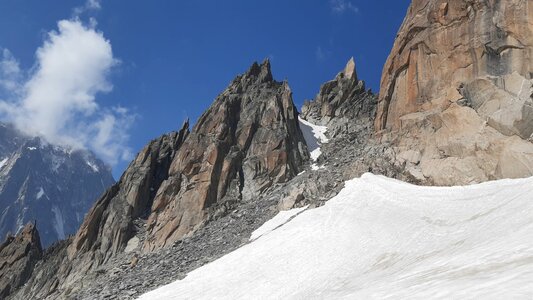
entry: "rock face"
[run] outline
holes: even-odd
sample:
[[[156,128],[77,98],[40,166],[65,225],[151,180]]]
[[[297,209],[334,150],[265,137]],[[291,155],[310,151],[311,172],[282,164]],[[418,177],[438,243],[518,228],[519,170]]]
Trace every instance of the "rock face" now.
[[[86,151],[74,151],[66,148],[48,144],[39,138],[26,137],[12,126],[5,124],[0,124],[0,240],[10,233],[15,234],[21,231],[26,223],[36,220],[39,226],[43,247],[47,247],[54,242],[64,238],[68,235],[75,233],[87,212],[96,199],[114,182],[110,169],[92,154]]]
[[[33,224],[27,224],[17,236],[8,236],[4,242],[0,246],[0,298],[4,298],[19,287],[25,284],[31,275],[35,265],[42,256],[42,251],[39,234],[36,228]]]
[[[286,82],[281,83],[273,80],[269,60],[260,64],[254,63],[246,74],[237,77],[224,92],[220,94],[208,110],[202,115],[173,161],[169,173],[169,179],[165,181],[157,193],[148,222],[148,229],[151,237],[144,245],[145,250],[151,250],[166,246],[193,231],[207,219],[225,213],[234,201],[250,201],[274,184],[287,181],[299,173],[300,167],[308,159],[308,152],[298,123],[297,112],[292,100],[292,92]]]
[[[326,126],[330,125],[331,121],[345,118],[354,120],[366,115],[373,114],[375,98],[372,92],[366,90],[364,81],[358,79],[355,62],[352,57],[348,62],[344,70],[339,73],[333,80],[327,82],[322,85],[318,94],[314,100],[305,102],[302,108],[302,112],[301,117],[315,124]]]
[[[375,128],[383,137],[384,141],[392,141],[396,148],[397,158],[422,182],[443,185],[465,184],[495,179],[533,176],[533,145],[531,141],[533,130],[532,90],[533,60],[533,7],[529,0],[492,1],[470,0],[447,1],[439,0],[414,0],[402,25],[391,53],[384,67]]]
[[[187,120],[179,132],[168,133],[149,143],[137,156],[122,176],[119,182],[114,185],[97,201],[88,214],[69,247],[68,252],[70,258],[82,259],[87,258],[85,265],[87,269],[101,264],[118,252],[123,250],[129,239],[136,235],[133,222],[137,218],[149,216],[155,195],[162,183],[168,178],[170,164],[189,133],[189,125]]]
[[[135,218],[147,217],[147,228],[149,239],[145,241],[143,248],[149,251],[167,246],[198,228],[206,221],[223,213],[236,201],[250,201],[275,183],[284,182],[298,174],[300,166],[307,160],[308,153],[297,119],[297,113],[292,100],[292,94],[287,84],[274,81],[271,73],[269,60],[261,64],[254,63],[246,74],[237,77],[200,118],[190,133],[187,122],[182,130],[154,141],[142,151],[129,167],[119,182],[102,197],[91,210],[69,248],[69,256],[73,258],[80,253],[88,252],[97,253],[94,258],[96,266],[124,248],[129,239],[133,236],[132,223]]]

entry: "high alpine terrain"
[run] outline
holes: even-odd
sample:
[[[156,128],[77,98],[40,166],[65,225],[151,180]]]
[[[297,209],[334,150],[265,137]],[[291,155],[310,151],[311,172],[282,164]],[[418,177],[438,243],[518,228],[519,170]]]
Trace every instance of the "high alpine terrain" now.
[[[40,228],[30,224],[0,247],[0,279],[0,293],[9,299],[140,299],[369,298],[531,298],[533,219],[530,197],[533,171],[533,79],[533,6],[529,0],[490,1],[478,0],[413,0],[383,70],[379,95],[367,89],[357,72],[356,61],[352,59],[329,81],[318,87],[316,98],[306,101],[300,111],[295,107],[289,82],[274,79],[270,62],[253,63],[247,71],[236,77],[192,126],[187,119],[180,130],[157,137],[142,149],[117,182],[93,204],[77,232],[42,252],[39,241]]]

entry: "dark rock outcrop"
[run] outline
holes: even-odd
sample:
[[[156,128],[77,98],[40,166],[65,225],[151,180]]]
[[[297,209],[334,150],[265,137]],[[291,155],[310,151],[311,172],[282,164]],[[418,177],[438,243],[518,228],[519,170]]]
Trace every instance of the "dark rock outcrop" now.
[[[364,81],[358,79],[355,61],[351,58],[344,69],[334,79],[323,84],[314,100],[305,102],[302,108],[301,118],[318,125],[328,126],[330,135],[335,135],[342,131],[347,130],[346,125],[355,124],[357,120],[373,118],[375,111],[376,97],[370,90],[366,90]]]
[[[21,286],[25,284],[32,274],[35,265],[42,256],[42,251],[39,234],[34,224],[27,224],[17,236],[8,236],[4,242],[0,246],[0,299],[2,299]]]

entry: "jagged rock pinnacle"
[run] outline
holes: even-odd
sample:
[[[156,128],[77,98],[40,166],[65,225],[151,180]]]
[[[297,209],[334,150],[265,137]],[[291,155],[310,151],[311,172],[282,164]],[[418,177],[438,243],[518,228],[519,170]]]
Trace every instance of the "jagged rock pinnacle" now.
[[[357,79],[356,66],[353,56],[347,63],[345,67],[334,79],[323,84],[318,94],[313,101],[306,101],[302,108],[302,117],[306,120],[326,126],[331,121],[337,117],[346,117],[352,119],[357,118],[363,115],[366,116],[373,113],[374,107],[374,97],[370,91],[366,91],[364,82]]]
[[[355,60],[352,56],[346,65],[346,66],[343,73],[346,78],[352,79],[352,78],[356,80],[357,82],[357,76]]]
[[[270,62],[268,58],[267,58],[260,64],[259,64],[255,61],[246,73],[244,76],[257,78],[257,79],[260,83],[269,82],[273,81],[273,77],[271,71],[271,67]]]

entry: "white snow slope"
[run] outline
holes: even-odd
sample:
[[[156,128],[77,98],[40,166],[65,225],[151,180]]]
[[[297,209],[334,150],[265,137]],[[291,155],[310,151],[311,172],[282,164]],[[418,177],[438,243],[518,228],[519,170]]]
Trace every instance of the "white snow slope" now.
[[[309,206],[304,206],[306,207],[292,209],[287,211],[281,211],[273,218],[265,223],[251,234],[250,240],[255,240],[260,237],[264,235],[268,234],[288,222],[292,218],[296,216],[307,209]]]
[[[418,187],[383,177],[366,174],[362,178],[349,181],[339,195],[327,202],[325,206],[303,212],[284,225],[216,261],[189,273],[187,277],[143,295],[141,299],[456,299],[533,299],[533,178],[491,182],[467,187]]]

